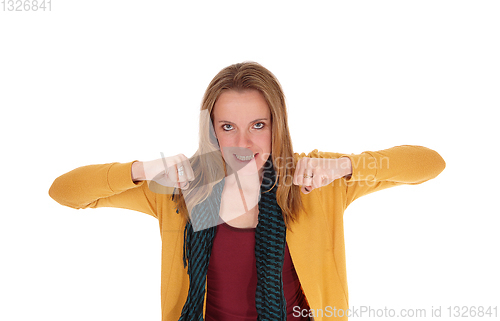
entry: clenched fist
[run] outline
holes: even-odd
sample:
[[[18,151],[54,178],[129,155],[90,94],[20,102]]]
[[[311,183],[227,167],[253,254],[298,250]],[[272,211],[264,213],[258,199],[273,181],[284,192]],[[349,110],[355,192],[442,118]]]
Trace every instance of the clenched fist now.
[[[194,174],[188,158],[182,154],[169,157],[165,157],[151,161],[143,162],[134,162],[132,165],[132,179],[135,181],[152,180],[164,186],[179,188],[183,190],[189,188],[189,182],[194,180]]]
[[[298,160],[293,180],[293,184],[302,186],[301,190],[304,194],[308,194],[313,190],[332,183],[336,179],[352,174],[352,168],[350,159],[346,157],[336,158],[338,159],[316,158],[311,158],[305,157]]]

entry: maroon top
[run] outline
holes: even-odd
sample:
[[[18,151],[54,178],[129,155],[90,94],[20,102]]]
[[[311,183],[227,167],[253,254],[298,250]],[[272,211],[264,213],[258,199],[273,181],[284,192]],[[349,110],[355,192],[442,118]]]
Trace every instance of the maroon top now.
[[[257,313],[255,303],[255,295],[257,283],[257,277],[255,253],[255,228],[236,228],[224,223],[218,225],[207,273],[207,284],[206,321],[252,321],[257,320]],[[286,244],[283,271],[283,288],[287,306],[287,321],[309,320],[309,317],[293,317],[294,307],[299,306],[295,311],[301,311],[309,308],[302,291],[301,286],[289,253],[288,247]]]

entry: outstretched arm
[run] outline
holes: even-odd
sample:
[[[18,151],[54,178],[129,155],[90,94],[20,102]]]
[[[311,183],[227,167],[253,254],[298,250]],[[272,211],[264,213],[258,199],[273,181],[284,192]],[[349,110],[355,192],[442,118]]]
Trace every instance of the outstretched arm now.
[[[128,163],[114,163],[83,166],[66,173],[55,179],[49,190],[49,195],[56,201],[62,205],[77,209],[104,207],[113,207],[124,208],[139,211],[157,217],[156,200],[156,195],[150,191],[147,184],[143,181],[139,182],[132,179],[132,167],[136,162]]]
[[[294,184],[303,185],[303,192],[307,193],[316,188],[327,185],[339,178],[345,179],[347,191],[347,204],[364,195],[386,188],[403,184],[420,184],[435,177],[445,169],[445,161],[436,151],[420,146],[402,145],[379,151],[367,151],[360,154],[343,154],[313,151],[307,155],[300,154],[294,179]]]

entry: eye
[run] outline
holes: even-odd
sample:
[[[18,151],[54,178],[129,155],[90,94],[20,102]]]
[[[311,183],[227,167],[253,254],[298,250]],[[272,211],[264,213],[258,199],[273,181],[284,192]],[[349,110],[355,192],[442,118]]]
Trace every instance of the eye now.
[[[222,124],[222,128],[224,131],[228,131],[231,130],[232,127],[230,124],[224,124],[223,126]],[[231,127],[231,128],[225,127],[227,126]]]
[[[255,124],[254,127],[254,128],[258,129],[262,129],[265,125],[263,122],[259,122]]]

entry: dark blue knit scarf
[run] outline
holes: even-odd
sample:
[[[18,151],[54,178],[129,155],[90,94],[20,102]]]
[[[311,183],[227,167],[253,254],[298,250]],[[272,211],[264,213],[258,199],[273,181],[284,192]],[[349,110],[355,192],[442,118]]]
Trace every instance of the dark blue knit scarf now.
[[[258,223],[255,233],[255,251],[258,282],[255,297],[255,303],[258,316],[257,320],[268,321],[286,321],[286,303],[283,290],[282,273],[284,259],[286,236],[286,229],[281,210],[276,200],[277,183],[275,184],[276,176],[270,156],[264,167],[264,175],[260,191]],[[184,232],[184,265],[188,267],[189,283],[189,292],[179,320],[188,321],[202,321],[206,278],[210,256],[219,216],[221,195],[224,185],[224,179],[215,185],[211,194],[206,200],[195,206],[191,213],[191,220],[186,224]]]

